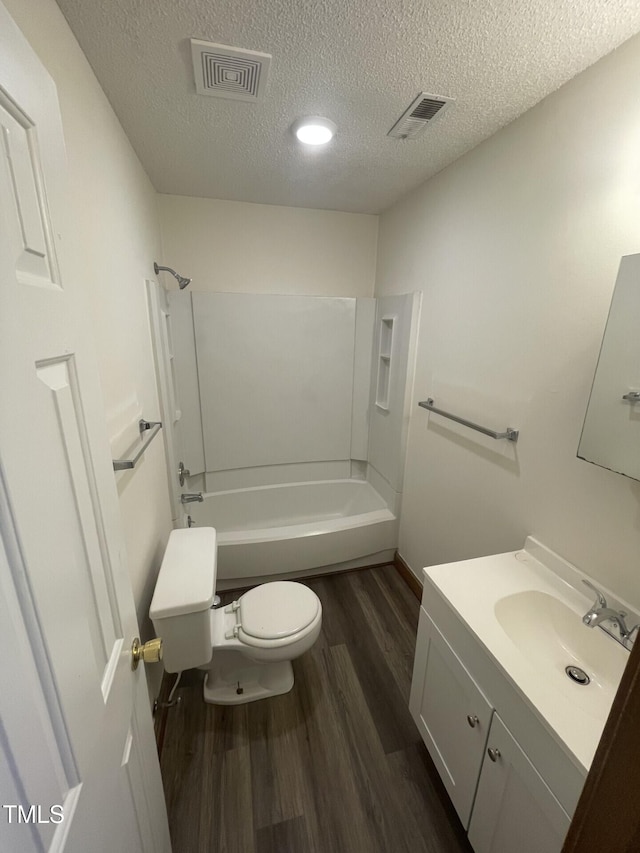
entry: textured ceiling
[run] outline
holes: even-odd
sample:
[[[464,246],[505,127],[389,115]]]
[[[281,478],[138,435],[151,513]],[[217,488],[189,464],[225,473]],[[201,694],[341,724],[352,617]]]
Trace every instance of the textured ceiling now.
[[[378,213],[640,30],[640,2],[634,0],[294,0],[57,0],[158,192],[294,206]],[[273,54],[267,95],[261,103],[245,103],[195,94],[189,41],[191,37]],[[458,103],[414,141],[387,138],[386,133],[420,91],[454,97]],[[338,124],[338,134],[326,149],[305,150],[290,134],[290,124],[301,115],[326,115]]]

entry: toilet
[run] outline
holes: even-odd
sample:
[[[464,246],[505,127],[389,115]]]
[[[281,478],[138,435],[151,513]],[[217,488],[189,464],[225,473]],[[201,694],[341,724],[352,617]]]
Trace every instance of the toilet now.
[[[163,639],[163,661],[166,672],[176,672],[195,667],[206,670],[204,697],[206,702],[223,705],[240,704],[288,692],[293,687],[294,677],[291,661],[310,649],[319,635],[322,618],[322,607],[317,595],[303,584],[289,581],[270,582],[254,587],[227,606],[214,608],[217,558],[216,530],[210,526],[172,530],[158,576],[150,610],[156,634]]]

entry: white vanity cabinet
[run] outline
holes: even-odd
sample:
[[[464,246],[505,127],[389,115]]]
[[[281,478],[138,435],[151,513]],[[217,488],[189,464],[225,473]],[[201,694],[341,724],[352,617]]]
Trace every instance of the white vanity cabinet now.
[[[493,708],[473,679],[423,608],[421,608],[415,664],[410,701],[410,710],[463,825],[467,829],[489,732]]]
[[[454,619],[440,619],[441,630],[425,609],[423,599],[418,630],[410,703],[410,711],[476,853],[559,853],[570,822],[570,816],[501,717],[502,706],[508,722],[523,736],[534,762],[540,759],[543,768],[552,768],[553,781],[571,779],[571,785],[558,787],[572,791],[564,803],[572,809],[583,779],[574,779],[573,767],[563,766],[568,760],[549,734],[541,731],[520,698],[510,694],[496,665],[481,652],[476,658],[473,642],[462,627],[458,634]],[[445,614],[441,604],[430,589],[425,596],[437,619]],[[492,679],[492,665],[496,670],[496,681]]]
[[[476,853],[559,853],[570,823],[569,817],[498,715],[494,712],[467,837]]]

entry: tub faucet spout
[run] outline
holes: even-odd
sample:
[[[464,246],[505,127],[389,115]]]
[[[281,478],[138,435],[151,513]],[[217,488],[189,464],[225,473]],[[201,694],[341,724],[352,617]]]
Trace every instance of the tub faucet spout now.
[[[203,502],[204,498],[202,492],[196,493],[185,493],[181,494],[181,500],[182,504],[185,504],[193,502]]]

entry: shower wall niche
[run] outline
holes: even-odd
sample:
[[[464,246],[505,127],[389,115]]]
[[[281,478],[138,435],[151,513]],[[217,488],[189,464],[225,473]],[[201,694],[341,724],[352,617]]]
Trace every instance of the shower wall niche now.
[[[377,384],[375,402],[376,406],[384,411],[388,411],[389,407],[389,400],[393,343],[393,330],[395,317],[383,317],[380,322],[378,337],[378,367]]]

